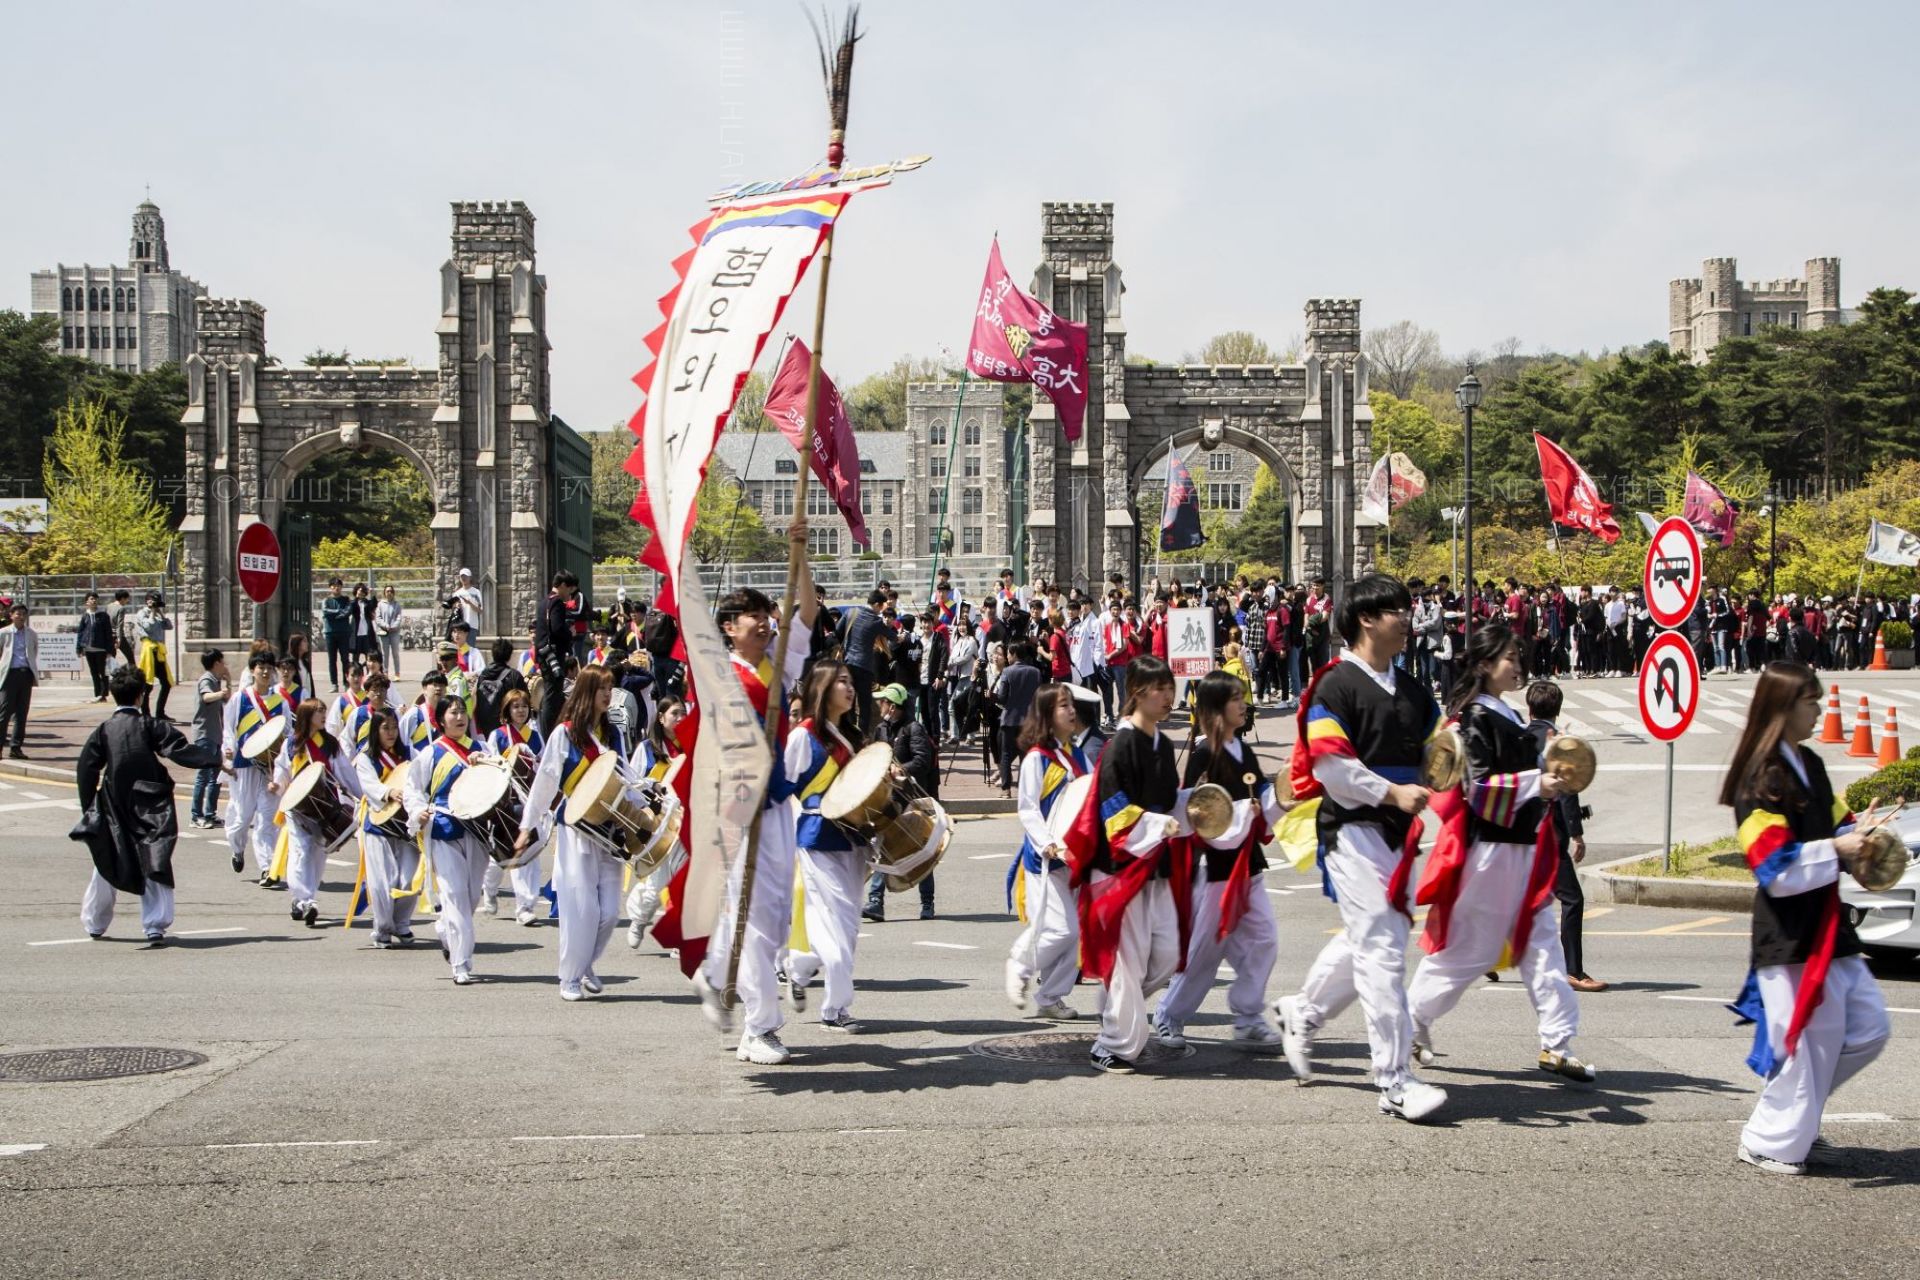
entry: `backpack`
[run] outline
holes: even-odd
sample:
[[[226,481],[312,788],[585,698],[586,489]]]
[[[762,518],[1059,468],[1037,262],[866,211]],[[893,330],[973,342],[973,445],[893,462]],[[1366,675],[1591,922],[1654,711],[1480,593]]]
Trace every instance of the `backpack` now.
[[[474,682],[473,718],[476,726],[482,733],[490,733],[499,726],[499,705],[511,687],[509,677],[516,674],[510,666],[489,667]]]

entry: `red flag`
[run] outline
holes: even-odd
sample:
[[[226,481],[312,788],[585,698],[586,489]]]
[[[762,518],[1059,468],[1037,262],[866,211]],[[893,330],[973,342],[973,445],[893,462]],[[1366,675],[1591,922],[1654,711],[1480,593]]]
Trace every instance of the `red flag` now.
[[[1620,530],[1612,515],[1610,504],[1603,502],[1592,479],[1563,449],[1539,433],[1534,434],[1552,519],[1556,524],[1587,530],[1610,544],[1619,540]]]
[[[1723,548],[1733,545],[1736,508],[1732,500],[1710,482],[1690,470],[1687,477],[1683,503],[1683,518],[1699,533],[1717,538]]]
[[[830,493],[846,521],[855,544],[865,551],[871,542],[862,514],[860,492],[860,461],[857,443],[838,390],[822,371],[819,391],[822,428],[814,430],[811,454],[812,471]],[[802,448],[811,360],[810,351],[800,339],[792,340],[768,391],[764,411],[797,450]]]
[[[1046,307],[1014,286],[1003,265],[996,237],[993,243],[969,348],[967,368],[974,376],[1001,381],[1029,381],[1044,391],[1058,412],[1062,429],[1069,442],[1077,441],[1082,433],[1087,398],[1088,362],[1087,326],[1062,320]]]

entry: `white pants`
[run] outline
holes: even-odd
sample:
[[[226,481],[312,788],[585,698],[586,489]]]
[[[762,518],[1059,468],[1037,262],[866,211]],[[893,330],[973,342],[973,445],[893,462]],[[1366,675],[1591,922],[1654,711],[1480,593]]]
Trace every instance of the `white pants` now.
[[[490,860],[480,840],[471,834],[452,841],[431,839],[428,845],[440,901],[435,931],[447,950],[453,973],[470,973],[474,948],[474,911],[479,902],[485,866]]]
[[[1277,956],[1277,930],[1263,874],[1251,878],[1246,911],[1225,939],[1218,938],[1221,910],[1227,882],[1208,882],[1203,864],[1194,887],[1191,933],[1184,970],[1175,976],[1159,1006],[1160,1017],[1178,1027],[1183,1026],[1199,1007],[1215,980],[1222,958],[1232,965],[1234,978],[1228,989],[1228,1003],[1236,1029],[1266,1025],[1265,993]]]
[[[784,949],[791,930],[792,888],[795,871],[794,834],[789,806],[783,801],[765,810],[760,826],[755,882],[737,980],[746,1033],[759,1035],[779,1030],[784,1021],[778,990],[778,953]],[[724,989],[744,868],[744,857],[739,857],[731,868],[719,926],[715,931],[705,963],[706,980],[717,990]]]
[[[1536,851],[1532,845],[1475,841],[1469,849],[1458,896],[1449,919],[1447,947],[1422,959],[1406,992],[1410,1015],[1417,1028],[1428,1028],[1453,1008],[1465,991],[1499,962],[1519,914]],[[1517,957],[1519,972],[1536,1011],[1541,1049],[1564,1052],[1578,1029],[1578,1006],[1566,975],[1559,930],[1559,903],[1551,897],[1534,914],[1524,953]]]
[[[81,923],[88,934],[104,934],[112,923],[116,902],[116,890],[96,869],[92,874],[81,904]],[[154,938],[162,935],[174,922],[174,889],[148,878],[145,882],[141,897],[141,923],[147,937]]]
[[[807,938],[813,954],[819,959],[823,982],[822,1019],[850,1012],[854,995],[853,968],[865,888],[867,855],[864,849],[824,851],[802,848],[798,855],[803,880]]]
[[[575,990],[603,952],[620,916],[623,863],[607,854],[573,827],[562,825],[557,836],[554,886],[559,916],[558,976],[563,991]]]
[[[1029,923],[1013,943],[1011,955],[1019,975],[1035,982],[1035,1001],[1041,1005],[1062,1003],[1074,987],[1079,972],[1079,923],[1074,892],[1069,885],[1070,872],[1063,862],[1047,862],[1049,870],[1043,874],[1023,869],[1025,902]]]
[[[1308,974],[1300,994],[1304,1015],[1310,1027],[1319,1028],[1359,999],[1366,1023],[1375,1083],[1382,1088],[1395,1088],[1410,1077],[1411,1024],[1403,971],[1411,921],[1388,902],[1388,885],[1399,860],[1399,851],[1389,847],[1378,825],[1348,823],[1338,829],[1335,847],[1326,855],[1325,866],[1337,897],[1344,930],[1325,945]]]
[[[364,885],[375,938],[384,941],[409,932],[418,899],[417,894],[395,899],[393,889],[411,887],[421,854],[415,842],[363,831],[361,839],[366,871]]]
[[[1756,1154],[1793,1163],[1804,1162],[1817,1135],[1828,1096],[1880,1054],[1892,1031],[1883,997],[1863,958],[1856,955],[1834,959],[1825,978],[1823,997],[1802,1032],[1793,1056],[1775,1067],[1742,1134],[1742,1144]],[[1776,1059],[1782,1054],[1804,965],[1764,966],[1757,971],[1770,1040]]]
[[[504,878],[510,881],[515,902],[516,909],[540,913],[542,901],[540,894],[541,882],[540,858],[537,854],[523,864],[504,873],[501,864],[489,857],[483,880],[483,895],[489,899],[497,897]]]
[[[675,851],[650,873],[643,877],[636,877],[627,894],[625,908],[627,915],[636,922],[649,921],[657,914],[661,898],[686,856],[676,845]]]
[[[1126,907],[1120,926],[1118,952],[1100,1016],[1100,1031],[1093,1046],[1125,1060],[1135,1060],[1145,1049],[1149,1034],[1147,997],[1167,984],[1180,965],[1179,923],[1169,880],[1155,877],[1147,883]],[[1091,878],[1095,887],[1111,877],[1096,871]]]
[[[317,898],[323,878],[326,851],[320,829],[304,818],[289,814],[287,821],[288,842],[287,881],[288,900],[291,908],[303,911],[310,905],[317,905]]]
[[[270,869],[276,834],[272,824],[277,798],[267,791],[268,772],[260,767],[236,768],[229,791],[225,820],[225,832],[231,853],[241,858],[244,866],[249,834],[252,838],[254,858],[258,871],[263,874]]]

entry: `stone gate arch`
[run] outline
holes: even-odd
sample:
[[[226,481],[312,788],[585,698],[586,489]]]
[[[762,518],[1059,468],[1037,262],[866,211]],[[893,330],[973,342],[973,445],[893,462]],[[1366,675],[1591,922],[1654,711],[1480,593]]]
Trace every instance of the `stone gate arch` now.
[[[1034,276],[1034,294],[1060,315],[1089,327],[1088,416],[1080,442],[1069,447],[1044,396],[1035,396],[1029,440],[1031,576],[1086,587],[1138,563],[1141,531],[1134,498],[1148,459],[1163,454],[1171,439],[1195,439],[1212,422],[1264,458],[1280,460],[1289,475],[1296,578],[1325,577],[1336,595],[1372,557],[1375,529],[1359,512],[1358,495],[1372,462],[1366,362],[1361,350],[1360,303],[1350,298],[1307,301],[1304,350],[1298,364],[1241,366],[1127,364],[1122,273],[1113,259],[1113,204],[1044,203],[1042,261]]]
[[[1241,449],[1269,467],[1291,512],[1297,510],[1301,497],[1301,483],[1287,455],[1270,442],[1260,424],[1243,419],[1200,419],[1176,429],[1131,457],[1126,492],[1135,495],[1164,468],[1169,453],[1199,445],[1204,453],[1222,447]],[[1134,580],[1141,580],[1142,566],[1154,558],[1160,511],[1143,509],[1137,502],[1131,504],[1136,516],[1132,568]],[[1301,563],[1301,531],[1296,522],[1290,522],[1287,564],[1295,567]],[[1198,484],[1206,481],[1196,474]]]

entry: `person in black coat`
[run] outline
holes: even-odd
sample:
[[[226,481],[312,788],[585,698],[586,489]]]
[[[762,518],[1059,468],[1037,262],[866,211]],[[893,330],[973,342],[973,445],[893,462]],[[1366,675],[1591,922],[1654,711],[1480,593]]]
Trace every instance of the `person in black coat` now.
[[[117,709],[91,733],[81,751],[77,768],[78,797],[84,815],[69,837],[86,843],[95,867],[82,903],[82,924],[91,938],[100,939],[112,922],[116,891],[139,895],[142,903],[142,927],[150,943],[160,944],[173,920],[174,894],[173,853],[178,834],[173,780],[161,757],[190,768],[218,767],[221,762],[218,747],[191,744],[175,727],[142,714],[138,705],[147,685],[139,669],[129,666],[115,671],[107,683]]]
[[[95,702],[103,702],[107,700],[106,659],[116,648],[113,621],[108,613],[98,608],[97,593],[89,592],[85,595],[84,610],[80,617],[76,633],[75,648],[87,664],[92,681]]]
[[[880,689],[874,696],[882,711],[875,740],[890,743],[893,749],[896,771],[914,784],[925,796],[938,800],[940,775],[938,755],[929,731],[914,718],[911,695],[905,686],[896,682]],[[885,875],[876,871],[869,880],[867,900],[862,912],[864,920],[884,922]],[[921,904],[920,919],[934,919],[934,874],[930,873],[917,886]]]
[[[1576,794],[1557,797],[1549,806],[1559,843],[1559,863],[1554,894],[1561,907],[1561,939],[1569,985],[1576,991],[1592,993],[1607,990],[1607,984],[1590,976],[1584,969],[1582,932],[1585,898],[1576,867],[1585,855],[1583,824],[1586,811]],[[1543,754],[1550,739],[1559,734],[1556,723],[1563,705],[1563,694],[1557,683],[1536,680],[1525,693],[1531,719],[1526,729],[1534,736]]]

